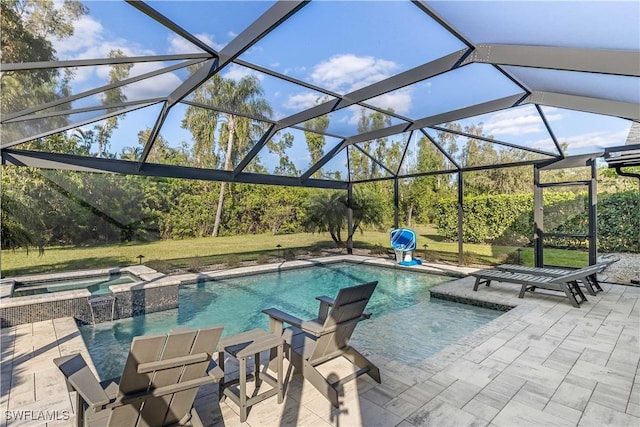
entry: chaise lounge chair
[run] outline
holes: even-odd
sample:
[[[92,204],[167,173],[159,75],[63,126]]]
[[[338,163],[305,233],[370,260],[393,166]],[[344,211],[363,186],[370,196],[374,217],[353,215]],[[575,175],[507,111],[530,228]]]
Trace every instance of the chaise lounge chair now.
[[[497,269],[514,273],[523,273],[535,275],[554,277],[560,277],[570,273],[579,273],[582,269],[551,268],[541,267],[533,267],[511,264],[501,264],[496,267]],[[596,293],[603,290],[599,283],[597,276],[598,274],[603,272],[607,267],[619,260],[619,258],[610,256],[600,258],[594,266],[598,266],[601,267],[581,280],[590,295],[596,296]]]
[[[56,358],[54,362],[66,377],[69,391],[77,391],[76,409],[77,413],[76,426],[132,426],[203,425],[192,406],[199,387],[219,380],[224,374],[217,365],[207,372],[212,356],[222,332],[223,327],[213,327],[196,331],[183,330],[165,335],[134,337],[121,379],[99,383],[80,354]]]
[[[584,294],[578,284],[578,281],[586,282],[588,277],[600,271],[601,266],[594,265],[577,270],[570,271],[563,275],[555,277],[505,271],[493,269],[481,270],[470,274],[476,278],[473,290],[477,291],[480,284],[484,284],[488,287],[492,281],[513,283],[521,285],[519,298],[523,298],[526,291],[533,291],[537,288],[563,292],[575,307],[579,307],[579,304],[587,300]]]
[[[337,408],[339,404],[338,398],[340,387],[347,382],[365,373],[379,383],[381,382],[379,369],[363,355],[349,345],[349,341],[358,322],[363,319],[367,319],[372,315],[364,311],[377,284],[377,281],[341,289],[335,299],[326,296],[316,297],[320,302],[318,319],[304,321],[274,308],[263,310],[270,318],[271,333],[281,334],[285,340],[285,354],[297,370]],[[340,357],[344,357],[358,368],[354,373],[336,381],[331,382],[318,371],[318,366]],[[285,329],[285,323],[293,326]]]

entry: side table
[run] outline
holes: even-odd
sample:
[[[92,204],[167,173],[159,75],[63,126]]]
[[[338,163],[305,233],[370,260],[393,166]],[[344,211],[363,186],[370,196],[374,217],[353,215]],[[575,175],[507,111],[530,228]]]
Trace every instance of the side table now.
[[[219,366],[224,372],[224,356],[225,352],[239,361],[239,376],[237,380],[228,381],[223,377],[219,384],[219,394],[221,401],[225,396],[230,398],[240,407],[240,422],[246,421],[248,407],[277,394],[279,404],[283,402],[283,346],[284,342],[282,338],[261,329],[256,329],[219,340],[219,355],[218,360]],[[246,357],[254,355],[254,374],[249,376],[255,378],[256,391],[263,380],[273,387],[273,388],[249,398],[246,393],[247,371]],[[260,372],[260,352],[277,348],[276,369],[276,379],[265,372]],[[228,386],[238,383],[238,393]]]

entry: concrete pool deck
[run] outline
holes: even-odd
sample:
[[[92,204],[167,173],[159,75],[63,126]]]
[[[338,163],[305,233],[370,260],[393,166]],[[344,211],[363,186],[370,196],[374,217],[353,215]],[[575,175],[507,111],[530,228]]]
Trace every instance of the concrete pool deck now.
[[[640,288],[602,283],[603,291],[575,309],[565,298],[537,292],[518,300],[519,286],[499,282],[472,292],[473,278],[468,277],[433,287],[435,291],[454,297],[516,307],[415,367],[408,367],[378,355],[369,355],[381,368],[383,383],[378,385],[365,376],[344,386],[340,409],[333,409],[328,401],[298,375],[291,377],[284,404],[278,405],[274,397],[252,407],[245,426],[372,426],[473,425],[518,426],[535,425],[640,426]],[[88,352],[73,319],[65,318],[1,329],[2,358],[0,366],[0,424],[11,426],[73,426],[75,414],[62,377],[53,364],[53,358],[79,352],[90,362]],[[239,425],[238,409],[231,401],[217,402],[217,384],[200,390],[195,407],[206,426]],[[439,265],[426,265],[442,273],[457,271],[467,273],[473,270]],[[350,261],[392,264],[389,260],[349,256]],[[344,366],[325,367],[340,374]]]

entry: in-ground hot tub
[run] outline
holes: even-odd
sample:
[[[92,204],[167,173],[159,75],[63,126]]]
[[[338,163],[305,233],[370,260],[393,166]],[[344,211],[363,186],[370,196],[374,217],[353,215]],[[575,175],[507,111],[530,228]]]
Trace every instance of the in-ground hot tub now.
[[[12,297],[18,297],[43,294],[73,290],[86,289],[93,295],[110,294],[109,286],[114,285],[139,282],[143,280],[129,273],[117,271],[105,275],[62,278],[53,278],[49,280],[22,282],[16,281],[13,286]]]
[[[0,280],[0,326],[5,327],[64,317],[73,317],[82,323],[95,323],[175,308],[178,304],[178,281],[143,265],[129,267],[68,272],[8,278]]]

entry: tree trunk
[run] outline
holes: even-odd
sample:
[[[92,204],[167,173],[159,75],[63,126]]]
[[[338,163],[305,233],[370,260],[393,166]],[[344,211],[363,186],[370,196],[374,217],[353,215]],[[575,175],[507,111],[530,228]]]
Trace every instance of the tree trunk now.
[[[407,227],[411,227],[412,219],[413,204],[411,204],[408,206],[407,213],[407,217],[406,219]]]
[[[228,117],[228,133],[229,133],[226,152],[224,170],[230,170],[231,164],[231,158],[234,140],[235,126],[235,119],[232,117]],[[218,204],[216,214],[212,236],[217,237],[219,233],[219,229],[221,218],[224,200],[224,195],[226,184],[226,182],[221,182]]]

